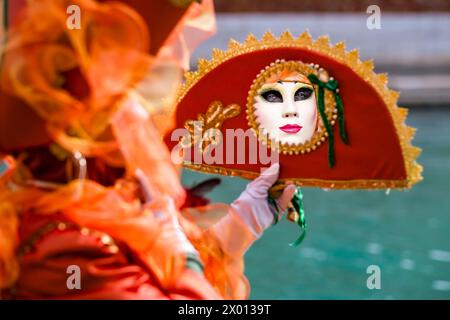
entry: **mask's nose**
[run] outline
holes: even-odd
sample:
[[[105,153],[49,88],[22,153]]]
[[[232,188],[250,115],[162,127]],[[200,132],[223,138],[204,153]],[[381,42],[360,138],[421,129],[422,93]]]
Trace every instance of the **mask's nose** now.
[[[282,115],[283,118],[294,118],[298,117],[298,113],[296,112],[284,112]]]
[[[283,107],[282,113],[282,117],[285,118],[295,118],[299,116],[297,109],[293,100],[294,99],[286,99],[286,100]]]
[[[298,118],[299,116],[297,107],[295,103],[294,97],[295,93],[295,85],[296,84],[292,83],[287,82],[289,83],[283,83],[284,94],[283,95],[284,100],[282,108],[282,118]]]

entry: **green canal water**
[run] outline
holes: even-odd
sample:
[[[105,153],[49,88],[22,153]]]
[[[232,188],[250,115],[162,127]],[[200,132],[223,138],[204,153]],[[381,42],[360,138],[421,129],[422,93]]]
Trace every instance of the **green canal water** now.
[[[292,223],[283,221],[268,230],[246,254],[246,273],[252,286],[251,299],[450,299],[450,110],[427,110],[420,108],[409,111],[408,124],[419,129],[413,143],[424,150],[418,161],[424,166],[424,180],[410,191],[392,191],[388,194],[384,191],[326,191],[319,189],[304,189],[305,210],[309,229],[306,239],[297,249],[287,245],[296,238],[298,230]],[[223,184],[209,195],[215,202],[231,203],[245,187],[247,181],[237,178],[221,177]],[[367,267],[371,265],[378,265],[381,271],[381,289],[367,289]],[[183,181],[187,186],[211,176],[184,170]]]

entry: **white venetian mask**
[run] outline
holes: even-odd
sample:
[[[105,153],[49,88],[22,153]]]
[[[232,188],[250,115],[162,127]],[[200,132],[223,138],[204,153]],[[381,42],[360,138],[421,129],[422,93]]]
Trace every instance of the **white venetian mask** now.
[[[270,140],[281,144],[296,145],[302,144],[311,139],[316,130],[317,122],[317,114],[316,99],[314,89],[311,85],[305,83],[294,81],[277,81],[279,82],[265,84],[261,87],[255,98],[254,113],[260,129],[266,134],[268,134]]]

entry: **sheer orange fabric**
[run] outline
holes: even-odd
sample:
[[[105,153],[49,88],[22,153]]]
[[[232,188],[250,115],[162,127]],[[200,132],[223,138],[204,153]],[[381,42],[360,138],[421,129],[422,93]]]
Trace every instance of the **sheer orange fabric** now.
[[[247,298],[248,287],[244,278],[241,257],[228,257],[212,233],[197,226],[195,220],[184,219],[176,207],[169,206],[166,200],[169,196],[180,207],[185,197],[184,190],[180,185],[178,169],[171,164],[169,152],[149,114],[164,114],[166,107],[163,100],[170,106],[180,80],[177,72],[157,59],[148,55],[149,36],[146,25],[138,14],[125,5],[115,2],[100,4],[91,0],[43,0],[30,2],[17,24],[11,29],[2,70],[1,83],[4,91],[21,99],[43,119],[51,139],[68,152],[79,152],[85,156],[101,158],[111,165],[127,168],[125,179],[133,177],[138,169],[144,173],[152,199],[150,204],[143,206],[133,187],[118,179],[110,188],[87,179],[75,180],[65,185],[55,186],[53,190],[44,190],[25,183],[33,178],[28,171],[27,177],[21,176],[22,165],[8,186],[0,188],[0,288],[8,287],[16,280],[19,270],[14,254],[18,244],[14,232],[17,228],[17,216],[22,212],[44,215],[60,214],[79,225],[102,231],[127,244],[145,264],[163,288],[174,286],[184,271],[184,259],[174,244],[163,240],[164,225],[156,216],[160,213],[178,216],[187,234],[205,260],[205,275],[225,298]],[[68,4],[78,4],[83,12],[81,30],[67,30],[65,10]],[[169,88],[163,96],[140,90],[143,83]]]
[[[174,190],[182,190],[176,170],[162,154],[168,153],[168,149],[161,149],[152,156],[145,157],[147,152],[138,152],[142,145],[149,144],[155,146],[162,142],[160,138],[152,133],[151,121],[144,125],[138,122],[146,120],[145,113],[133,99],[124,101],[128,106],[122,106],[114,122],[116,133],[122,137],[131,137],[134,143],[127,143],[129,156],[125,156],[129,168],[139,168],[146,172],[154,199],[150,205],[143,206],[130,185],[119,181],[112,187],[106,187],[89,180],[76,180],[51,192],[29,187],[21,187],[17,190],[1,190],[0,201],[4,206],[0,212],[4,216],[15,217],[10,210],[17,208],[42,214],[51,214],[60,213],[76,224],[104,232],[125,243],[133,250],[152,272],[163,288],[171,288],[184,270],[184,257],[177,251],[176,244],[164,240],[162,224],[154,215],[162,212],[166,215],[174,215],[178,216],[186,233],[200,254],[205,266],[205,275],[213,287],[226,298],[237,299],[247,298],[249,290],[247,281],[243,275],[242,256],[231,256],[226,253],[209,228],[215,222],[229,212],[230,208],[224,205],[217,205],[199,209],[189,209],[184,212],[184,218],[174,207],[170,207],[164,199],[169,196],[173,199],[183,199],[184,194],[177,195]],[[12,282],[16,274],[9,271],[9,280],[3,278],[3,285]],[[8,236],[9,245],[2,243],[2,247],[13,248],[16,244],[10,240],[15,238]],[[11,256],[4,261],[11,262],[15,260]],[[147,161],[139,160],[142,155]],[[12,263],[8,268],[15,268]]]
[[[142,79],[150,67],[152,59],[147,53],[149,41],[149,36],[145,23],[137,13],[120,3],[99,4],[90,0],[75,1],[82,13],[80,29],[71,30],[66,26],[67,21],[66,8],[74,1],[44,0],[37,2],[31,2],[22,13],[22,17],[17,24],[11,27],[2,68],[2,85],[4,90],[22,99],[40,116],[46,120],[48,131],[53,140],[70,150],[80,151],[86,156],[102,156],[115,150],[117,146],[107,129],[110,115],[114,112],[114,101]],[[61,75],[72,70],[79,70],[77,81],[86,83],[86,93],[81,96],[74,94],[65,86],[67,79]]]

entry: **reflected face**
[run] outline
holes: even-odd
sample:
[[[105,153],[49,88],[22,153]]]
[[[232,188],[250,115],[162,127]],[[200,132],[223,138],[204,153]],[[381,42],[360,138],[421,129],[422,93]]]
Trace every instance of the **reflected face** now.
[[[281,81],[264,84],[258,92],[254,106],[256,119],[264,133],[268,134],[270,139],[283,144],[296,145],[302,144],[311,139],[316,130],[317,122],[317,114],[316,99],[314,89],[310,84],[296,81]]]

